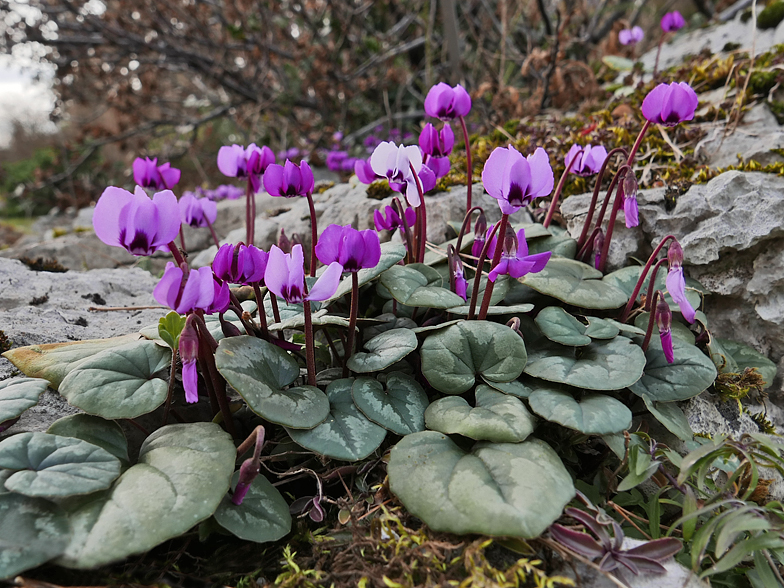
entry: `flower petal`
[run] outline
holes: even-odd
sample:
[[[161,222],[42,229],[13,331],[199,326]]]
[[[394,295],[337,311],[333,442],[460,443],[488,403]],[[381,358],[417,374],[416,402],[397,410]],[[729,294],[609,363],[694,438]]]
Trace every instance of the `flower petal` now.
[[[120,222],[119,224],[120,211],[129,203],[133,200],[134,196],[129,192],[123,189],[115,187],[107,187],[102,194],[95,207],[93,217],[93,224],[94,230],[99,239],[108,245],[115,246],[123,246],[120,240]]]
[[[152,198],[158,213],[157,224],[154,240],[152,244],[159,249],[165,249],[169,243],[175,240],[179,232],[181,224],[179,216],[179,209],[176,196],[171,190],[165,190],[156,193]]]
[[[527,161],[530,167],[531,180],[530,187],[530,193],[534,198],[547,196],[552,192],[554,185],[554,176],[547,153],[543,148],[539,147],[532,154],[527,157]]]
[[[333,262],[325,270],[313,286],[306,298],[309,300],[322,301],[331,297],[336,291],[340,281],[343,269],[339,262]]]
[[[194,361],[183,362],[182,369],[183,386],[185,393],[185,398],[187,403],[194,403],[198,401],[198,372],[195,359]]]
[[[159,303],[174,309],[176,304],[183,277],[183,271],[171,262],[167,262],[163,276],[153,290],[153,298]]]
[[[284,167],[278,164],[271,164],[264,173],[263,178],[263,185],[265,190],[272,196],[281,197],[285,191],[284,180]]]
[[[227,177],[237,177],[240,166],[239,160],[242,159],[244,163],[244,151],[241,146],[234,144],[230,146],[222,146],[219,150],[217,158],[217,165],[219,170]]]
[[[346,227],[334,224],[331,224],[323,231],[316,245],[315,250],[316,255],[321,263],[328,265],[339,260],[341,251],[341,245]]]

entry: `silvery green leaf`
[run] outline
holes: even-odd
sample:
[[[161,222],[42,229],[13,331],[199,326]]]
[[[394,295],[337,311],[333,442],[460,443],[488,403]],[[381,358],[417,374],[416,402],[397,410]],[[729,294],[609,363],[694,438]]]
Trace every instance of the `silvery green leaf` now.
[[[601,273],[590,266],[571,259],[559,258],[552,258],[541,272],[527,274],[519,279],[523,284],[541,293],[578,307],[592,309],[612,309],[619,308],[627,302],[628,296],[621,290],[597,278],[601,277]]]
[[[45,391],[49,384],[47,380],[40,378],[34,378],[19,377],[0,381],[0,423],[17,418],[28,409],[36,405],[41,394]]]
[[[372,421],[399,435],[404,435],[424,430],[425,426],[424,414],[428,404],[428,396],[414,378],[400,372],[389,373],[384,384],[372,378],[364,377],[357,378],[352,387],[352,396],[355,404],[364,415]]]

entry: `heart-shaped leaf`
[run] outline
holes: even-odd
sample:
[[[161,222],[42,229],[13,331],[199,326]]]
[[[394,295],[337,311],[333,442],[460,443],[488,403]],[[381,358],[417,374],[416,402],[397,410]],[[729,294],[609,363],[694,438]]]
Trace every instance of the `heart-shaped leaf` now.
[[[46,389],[50,383],[46,379],[34,378],[17,377],[8,380],[0,381],[0,423],[19,417],[23,413],[28,409],[37,404],[40,396]]]
[[[404,245],[397,243],[386,242],[381,244],[381,256],[379,262],[375,267],[371,268],[362,269],[357,272],[359,287],[369,282],[391,267],[398,263],[406,254],[406,250]],[[352,278],[349,276],[341,281],[335,293],[332,297],[322,303],[322,306],[327,306],[336,300],[352,291]]]
[[[42,378],[48,380],[52,388],[57,390],[61,382],[72,369],[81,362],[105,350],[125,345],[139,339],[139,335],[131,334],[112,338],[27,346],[10,350],[2,354],[27,376],[34,378]]]
[[[167,375],[171,360],[171,350],[148,340],[141,340],[121,346],[109,349],[81,362],[63,380],[60,386],[60,393],[73,405],[88,413],[109,419],[134,418],[153,411],[165,401],[169,384],[161,377]]]
[[[290,355],[279,347],[257,338],[249,336],[239,336],[221,340],[216,355],[216,365],[220,373],[239,393],[253,411],[269,421],[289,427],[306,429],[314,427],[326,419],[329,413],[329,400],[318,388],[307,386],[283,389],[299,376],[299,365]]]
[[[428,405],[428,398],[424,391],[414,378],[400,372],[393,372],[387,376],[385,385],[374,379],[366,377],[357,378],[352,387],[352,397],[357,408],[370,420],[399,435],[404,435],[424,430],[425,426],[424,412]]]
[[[289,533],[292,521],[288,504],[280,493],[262,474],[255,478],[243,500],[242,504],[238,506],[232,503],[230,496],[226,494],[214,514],[215,519],[219,525],[241,539],[261,543],[275,541]],[[236,486],[239,476],[239,470],[232,477],[231,485],[232,491]]]
[[[669,402],[685,400],[695,396],[707,389],[714,381],[717,375],[717,371],[711,360],[696,347],[673,338],[674,363],[667,363],[658,337],[652,337],[645,355],[647,360],[643,375],[637,382],[629,386],[630,390],[639,396],[648,395],[650,399],[659,402]]]
[[[645,366],[646,358],[640,347],[628,338],[619,336],[607,341],[593,341],[589,346],[578,348],[567,347],[541,339],[532,348],[524,373],[549,381],[562,383],[590,390],[614,390],[624,388],[639,380]]]
[[[739,373],[741,370],[731,354],[725,349],[721,339],[711,336],[707,344],[707,350],[714,365],[720,373]]]
[[[354,378],[347,378],[334,381],[327,387],[326,392],[330,405],[329,415],[325,421],[313,429],[307,430],[286,429],[295,442],[305,448],[330,458],[349,461],[357,461],[365,458],[378,448],[386,436],[386,429],[367,419],[354,404],[351,392]]]
[[[380,371],[392,365],[406,356],[417,348],[418,342],[416,334],[409,329],[402,328],[387,331],[367,341],[364,346],[367,352],[358,352],[349,357],[347,364],[350,370],[360,373],[366,373]]]
[[[546,267],[539,273],[530,273],[520,278],[521,282],[539,292],[553,297],[568,304],[583,308],[594,309],[613,309],[618,308],[627,302],[628,296],[621,290],[601,280],[595,279],[601,277],[601,273],[587,265],[571,259],[553,258],[548,262]]]
[[[565,427],[576,430],[585,434],[593,434],[602,435],[622,432],[631,426],[632,418],[632,413],[623,403],[616,399],[603,394],[589,393],[581,396],[578,401],[568,390],[538,389],[529,396],[528,401],[532,411],[548,421],[558,423]]]
[[[393,298],[398,302],[409,306],[435,308],[444,309],[461,305],[465,302],[461,297],[445,288],[428,285],[430,281],[425,274],[410,266],[395,266],[391,267],[382,274],[380,280],[381,284],[388,289]]]
[[[0,442],[0,467],[17,472],[6,480],[5,487],[11,491],[33,497],[58,498],[90,493],[107,488],[120,475],[121,465],[119,460],[100,447],[78,439],[43,433],[19,433]]]
[[[345,327],[349,327],[349,319],[344,317],[329,315],[325,309],[323,309],[311,314],[311,321],[314,326],[328,326],[326,325]],[[304,312],[279,322],[271,324],[267,327],[272,331],[278,330],[301,329],[305,326]]]
[[[571,477],[554,451],[542,441],[531,439],[521,443],[501,443],[479,442],[467,453],[446,436],[437,432],[426,431],[406,436],[392,449],[388,470],[391,491],[399,498],[410,512],[421,519],[433,530],[462,534],[475,533],[497,536],[537,537],[561,515],[563,507],[571,500],[575,493]]]
[[[563,345],[574,346],[584,346],[591,343],[591,338],[585,335],[586,327],[578,320],[567,312],[562,307],[552,306],[541,310],[535,320],[536,324],[544,335],[550,340]]]
[[[480,374],[488,380],[496,382],[508,382],[517,378],[526,364],[527,355],[525,345],[519,335],[504,325],[486,321],[463,321],[429,335],[424,341],[421,351],[421,369],[431,386],[446,394],[460,394],[473,386],[476,374]]]
[[[68,519],[60,507],[47,500],[8,493],[0,493],[0,579],[9,579],[27,570],[38,566],[63,553],[70,539],[71,529]]]
[[[483,379],[487,385],[501,392],[520,398],[527,398],[531,391],[528,387],[523,384],[519,379],[508,382],[495,382],[487,380],[483,376]],[[526,378],[525,374],[521,374],[520,378]]]
[[[528,242],[529,248],[529,255],[532,255],[549,251],[558,256],[564,258],[573,259],[576,255],[578,250],[577,246],[577,242],[565,233],[557,234]],[[526,238],[528,236],[526,231]]]
[[[735,341],[724,339],[719,339],[724,350],[731,355],[740,370],[747,368],[756,368],[765,382],[763,389],[769,388],[777,374],[777,365],[748,345]]]
[[[620,331],[619,327],[609,320],[595,317],[585,317],[588,321],[588,325],[584,334],[594,339],[611,339],[618,335]]]
[[[679,438],[685,441],[692,441],[694,436],[693,432],[687,418],[677,404],[673,402],[656,402],[646,395],[642,397],[646,407],[658,421]]]
[[[100,417],[80,413],[61,418],[54,422],[47,431],[49,434],[80,439],[102,448],[125,463],[129,463],[127,440],[122,429],[116,422],[106,420]]]
[[[520,400],[512,396],[496,391],[485,385],[478,385],[476,391],[476,407],[472,408],[464,398],[457,396],[444,397],[431,403],[424,414],[427,428],[446,434],[460,434],[476,440],[486,440],[501,443],[518,443],[523,441],[534,431],[535,419]]]
[[[124,472],[111,488],[101,494],[65,503],[74,532],[68,547],[57,563],[73,568],[88,569],[122,559],[130,555],[147,551],[165,540],[178,536],[214,513],[227,491],[234,467],[236,450],[230,436],[214,423],[190,423],[164,426],[148,437],[141,448],[138,463]]]

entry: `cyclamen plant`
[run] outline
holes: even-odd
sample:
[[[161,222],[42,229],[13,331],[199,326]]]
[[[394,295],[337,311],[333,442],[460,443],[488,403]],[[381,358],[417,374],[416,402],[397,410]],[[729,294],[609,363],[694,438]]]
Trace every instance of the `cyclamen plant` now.
[[[181,222],[200,218],[167,188],[152,195],[107,187],[95,208],[94,225],[99,239],[140,256],[168,250],[173,255],[152,295],[172,311],[135,337],[72,343],[43,350],[15,349],[4,354],[28,376],[0,383],[0,393],[26,399],[16,404],[0,403],[0,425],[19,416],[50,385],[84,413],[60,420],[46,433],[23,433],[0,441],[0,528],[14,528],[23,539],[0,549],[0,577],[10,577],[50,560],[75,568],[91,568],[143,552],[204,522],[203,535],[217,527],[248,541],[273,542],[291,532],[291,509],[276,485],[295,475],[311,475],[317,488],[295,498],[292,510],[319,522],[336,510],[324,485],[360,472],[381,482],[388,474],[389,488],[405,507],[434,530],[532,538],[547,532],[576,551],[601,560],[601,567],[655,571],[678,547],[670,540],[634,550],[622,550],[618,530],[569,510],[596,538],[553,524],[575,496],[579,471],[550,445],[574,447],[589,437],[625,465],[624,435],[636,420],[655,421],[690,442],[692,436],[677,402],[698,395],[714,383],[718,368],[694,340],[716,343],[700,311],[702,286],[683,277],[684,250],[671,235],[659,242],[646,264],[604,273],[613,224],[623,204],[628,226],[636,226],[634,160],[644,133],[653,124],[669,125],[692,119],[697,100],[687,85],[656,86],[642,105],[646,123],[632,148],[607,151],[599,145],[572,148],[557,188],[548,153],[538,146],[525,155],[512,146],[495,148],[484,165],[481,183],[499,207],[489,228],[489,212],[469,202],[457,238],[444,245],[428,243],[426,208],[434,176],[418,147],[379,142],[370,158],[371,172],[405,195],[374,214],[375,231],[330,224],[318,237],[312,203],[313,177],[307,162],[274,165],[265,148],[222,147],[217,160],[224,175],[246,179],[248,241],[221,245],[211,267],[194,268],[175,242]],[[284,235],[266,251],[253,245],[253,195],[263,184],[271,195],[309,198],[313,233],[308,277],[302,244]],[[550,197],[550,211],[572,172],[597,174],[593,198],[581,236],[576,240],[551,222],[516,225],[510,216]],[[472,105],[465,89],[438,84],[428,95],[424,109],[435,118],[462,121],[466,148],[470,149],[464,119]],[[141,417],[162,423],[141,446],[137,463],[131,463],[119,420]],[[295,443],[293,470],[279,474],[260,466],[272,456],[272,444]],[[451,139],[445,127],[428,129],[423,143],[429,157],[444,157]],[[616,155],[624,157],[595,216],[603,176]],[[182,406],[199,402],[213,422],[188,422]],[[744,350],[722,356],[740,366],[764,363]],[[404,243],[380,242],[379,231],[399,231]],[[183,422],[168,425],[171,414]]]

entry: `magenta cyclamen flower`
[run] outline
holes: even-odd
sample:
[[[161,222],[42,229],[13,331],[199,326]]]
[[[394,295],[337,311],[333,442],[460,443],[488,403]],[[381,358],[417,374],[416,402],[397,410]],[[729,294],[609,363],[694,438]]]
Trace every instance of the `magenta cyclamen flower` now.
[[[375,181],[384,178],[375,173],[370,163],[370,158],[366,159],[358,159],[354,165],[354,171],[359,181],[365,184],[371,184]]]
[[[453,266],[451,269],[453,275],[455,287],[455,293],[463,298],[463,300],[467,300],[467,287],[468,283],[464,276],[464,267],[459,255],[453,255]]]
[[[264,278],[266,287],[277,296],[283,298],[289,304],[301,303],[304,299],[320,301],[325,300],[332,296],[337,289],[343,269],[338,262],[331,263],[325,270],[313,286],[307,296],[304,291],[304,259],[302,246],[298,244],[293,246],[290,254],[286,254],[274,244],[270,251]]]
[[[194,403],[198,401],[198,373],[196,364],[198,357],[199,344],[198,335],[193,324],[192,315],[190,315],[180,335],[178,348],[180,357],[182,364],[182,379],[186,402],[190,403]]]
[[[647,121],[669,127],[674,126],[682,122],[692,120],[699,101],[697,96],[693,89],[685,82],[667,84],[660,84],[648,93],[642,104],[642,112]]]
[[[589,176],[598,173],[607,157],[607,152],[604,146],[592,146],[589,144],[584,147],[574,144],[565,157],[565,165],[567,169],[575,156],[577,159],[571,166],[570,172],[579,176]]]
[[[674,11],[665,14],[662,18],[660,23],[661,27],[664,32],[674,32],[679,30],[685,26],[685,21],[682,15],[678,11]]]
[[[185,193],[179,201],[179,206],[182,223],[195,227],[207,227],[215,222],[217,215],[217,204],[213,201],[206,199],[198,199],[191,194]]]
[[[454,146],[454,134],[449,124],[445,123],[442,131],[437,131],[432,124],[428,123],[419,135],[419,145],[425,157],[424,162],[434,173],[437,178],[443,177],[449,172],[450,166],[449,156]]]
[[[379,210],[374,211],[374,223],[377,231],[388,230],[403,229],[404,227],[401,217],[392,206],[386,206],[383,213]],[[408,206],[404,212],[406,224],[409,228],[413,227],[416,220],[416,210]]]
[[[554,176],[546,152],[541,148],[537,148],[533,154],[525,158],[512,146],[505,148],[498,147],[493,151],[485,164],[482,174],[482,181],[488,194],[499,201],[499,205],[503,214],[512,214],[530,203],[536,198],[548,196],[552,192],[554,184]]]
[[[677,241],[673,240],[668,249],[668,263],[669,267],[665,282],[668,291],[673,300],[677,303],[683,316],[690,324],[694,323],[696,312],[687,299],[685,291],[685,280],[682,266],[683,258],[683,249]]]
[[[168,244],[176,238],[180,228],[180,215],[176,197],[169,189],[156,193],[151,200],[141,187],[137,186],[133,194],[123,189],[115,187],[106,188],[96,204],[93,216],[93,224],[96,235],[105,243],[112,246],[123,247],[136,256],[147,256],[159,250],[167,249]]]
[[[171,168],[168,162],[157,166],[157,158],[149,159],[136,158],[132,164],[134,180],[137,184],[145,188],[150,188],[154,190],[160,190],[171,189],[177,184],[181,176],[181,171],[175,168]]]
[[[671,325],[672,315],[668,305],[664,299],[663,293],[659,292],[658,302],[655,309],[657,326],[659,331],[663,350],[666,359],[668,363],[673,363],[674,359],[674,354],[671,329]]]
[[[227,177],[248,178],[253,191],[258,192],[261,186],[261,177],[269,165],[275,162],[274,152],[267,146],[258,147],[252,143],[246,148],[236,144],[221,147],[218,154],[217,163],[219,170]]]
[[[551,251],[528,256],[528,248],[524,229],[520,229],[516,235],[510,228],[504,240],[501,259],[498,265],[492,269],[488,276],[489,281],[494,282],[499,275],[507,274],[514,278],[519,278],[529,273],[538,273],[545,267],[551,256]],[[492,250],[495,246],[491,245]]]
[[[332,224],[327,227],[320,237],[315,249],[316,255],[323,264],[329,265],[335,262],[339,263],[345,272],[356,272],[361,269],[374,267],[379,263],[381,252],[378,233],[372,230],[359,231],[349,226],[343,226]]]
[[[456,118],[465,116],[471,111],[471,100],[470,96],[464,88],[458,84],[454,88],[443,82],[431,87],[427,95],[424,104],[425,111],[427,115],[444,120],[452,120]]]
[[[220,247],[212,264],[212,269],[217,277],[230,283],[250,285],[263,279],[268,259],[268,254],[252,245],[237,244],[237,245],[226,244]]]
[[[635,26],[630,29],[625,29],[620,31],[618,35],[619,41],[622,45],[628,46],[629,45],[633,45],[643,40],[644,34],[642,28],[638,26]]]
[[[228,283],[219,283],[214,279],[212,269],[208,267],[190,270],[186,281],[182,269],[168,261],[163,276],[153,291],[153,297],[161,304],[168,306],[180,314],[184,314],[195,309],[202,309],[208,314],[225,311],[229,304],[229,296]]]
[[[622,188],[624,196],[624,211],[626,227],[631,228],[639,225],[638,205],[637,198],[638,184],[634,172],[629,169],[626,173],[622,183]]]
[[[264,188],[271,196],[284,197],[306,196],[312,193],[315,187],[313,174],[311,169],[307,162],[303,162],[298,165],[288,160],[283,166],[277,164],[273,164],[269,166],[264,174],[263,180]]]
[[[370,159],[371,168],[376,175],[387,178],[392,189],[399,192],[405,191],[406,199],[411,206],[418,207],[421,203],[414,172],[418,174],[423,185],[423,192],[428,190],[424,178],[428,179],[428,184],[432,183],[431,189],[435,184],[435,177],[432,171],[423,164],[420,149],[416,146],[399,146],[392,142],[382,142],[375,149]]]

